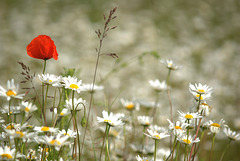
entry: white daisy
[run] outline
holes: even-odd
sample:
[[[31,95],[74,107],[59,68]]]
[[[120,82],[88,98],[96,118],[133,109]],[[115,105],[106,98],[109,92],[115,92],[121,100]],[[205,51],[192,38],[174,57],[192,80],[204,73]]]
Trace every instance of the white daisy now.
[[[29,149],[27,155],[26,159],[27,158],[29,160],[37,160],[38,159],[35,154],[36,153],[35,150],[31,149]]]
[[[190,83],[189,86],[189,90],[192,94],[196,100],[199,100],[199,98],[200,96],[200,100],[206,100],[206,99],[210,98],[212,93],[213,93],[213,88],[206,85],[202,85],[201,83],[197,84],[195,83],[194,85]]]
[[[180,121],[176,121],[176,123],[175,124],[168,119],[167,119],[169,123],[169,128],[173,133],[173,135],[179,137],[183,135],[185,131],[185,130],[188,126],[190,124],[184,123],[180,124],[182,123]]]
[[[21,112],[20,108],[21,110],[20,106],[10,106],[10,109],[8,105],[3,106],[1,109],[0,107],[0,112],[4,114],[9,114],[7,115],[11,114],[9,115],[15,114],[19,114]]]
[[[42,75],[38,74],[38,76],[40,80],[41,81],[46,84],[53,85],[54,87],[55,84],[59,84],[59,83],[61,80],[61,76],[55,76],[57,75],[46,73],[48,74],[40,74]]]
[[[223,123],[225,123],[225,120],[222,119],[218,122],[220,123],[213,122],[215,121],[210,120],[207,122],[208,128],[209,128],[211,133],[216,134],[218,134],[220,131],[222,127],[223,129],[224,125],[225,127],[227,126]]]
[[[103,111],[102,114],[103,118],[97,117],[97,121],[99,122],[103,122],[106,123],[111,126],[116,126],[123,125],[123,124],[122,120],[117,117],[117,116],[112,113],[112,111],[108,116],[108,112],[107,111]]]
[[[42,126],[38,127],[40,126],[35,126],[33,130],[37,132],[52,132],[53,133],[58,131],[58,129],[56,128],[46,126]]]
[[[167,137],[171,136],[164,133],[159,133],[155,131],[153,131],[149,129],[147,129],[148,133],[149,134],[144,133],[145,135],[155,140],[159,140],[164,138]]]
[[[30,139],[37,135],[37,134],[33,132],[29,133],[27,131],[23,131],[14,129],[4,129],[6,133],[10,138],[10,139],[19,138],[24,140],[25,141],[26,139]]]
[[[79,93],[81,92],[82,88],[82,80],[79,80],[75,77],[67,76],[69,77],[63,77],[63,80],[65,88],[73,90],[78,92]]]
[[[0,96],[2,96],[6,97],[8,101],[12,98],[21,99],[23,99],[23,96],[26,94],[18,94],[19,87],[18,83],[16,86],[14,83],[14,79],[10,79],[12,80],[8,80],[7,83],[7,90],[5,90],[1,85],[0,88]]]
[[[186,112],[188,113],[183,113],[182,111],[178,111],[178,112],[180,116],[178,117],[182,120],[183,120],[184,123],[186,120],[189,120],[201,118],[203,117],[201,116],[197,113],[192,113]]]
[[[24,112],[25,112],[25,116],[26,118],[29,114],[30,113],[31,113],[37,110],[38,109],[36,105],[34,105],[30,102],[21,101],[23,102],[21,104],[23,105],[21,107]]]
[[[71,113],[70,112],[68,108],[61,109],[63,110],[58,114],[57,112],[57,108],[55,108],[54,111],[54,113],[60,115],[58,116],[62,116],[62,117],[67,115]]]
[[[76,138],[77,132],[70,129],[67,130],[67,131],[64,129],[63,129],[60,131],[58,132],[64,136],[65,135],[66,135],[71,138]],[[80,135],[80,132],[79,133]]]
[[[188,145],[192,145],[194,143],[200,142],[200,139],[198,138],[197,137],[194,141],[194,139],[190,134],[189,136],[185,135],[183,136],[182,136],[178,138],[177,139],[181,142]]]
[[[212,107],[210,106],[205,102],[204,102],[200,104],[199,107],[198,113],[202,116],[209,116],[209,115],[211,111]]]
[[[149,80],[150,85],[151,85],[156,92],[161,92],[167,90],[167,86],[166,81],[164,81],[160,82],[157,78],[156,80],[152,81],[154,80]]]
[[[86,106],[86,100],[84,100],[81,98],[78,99],[74,98],[74,106],[75,110],[79,110],[83,109],[83,106]],[[72,99],[68,99],[70,100],[66,100],[65,104],[66,103],[64,106],[70,110],[73,110],[72,103]]]
[[[175,64],[175,62],[174,64],[172,60],[162,59],[161,58],[160,62],[165,65],[168,69],[173,70],[177,70],[182,68],[183,67]]]
[[[14,149],[10,149],[8,146],[2,147],[0,145],[0,159],[3,160],[13,160],[14,158],[16,149],[12,148]]]
[[[240,133],[235,132],[237,131],[232,131],[230,128],[226,127],[223,129],[223,131],[229,139],[234,141],[239,140],[240,140]]]
[[[138,102],[130,101],[127,100],[122,98],[121,100],[120,98],[120,101],[124,107],[126,109],[130,111],[136,109],[138,111],[140,108],[140,104]]]
[[[69,142],[67,142],[68,137],[69,139],[68,135],[63,136],[60,134],[56,135],[58,136],[46,136],[46,135],[42,137],[42,143],[45,144],[49,145],[50,146],[54,146],[57,151],[59,151],[61,146],[69,144]]]
[[[154,160],[150,160],[146,157],[142,157],[142,159],[139,155],[137,156],[136,157],[137,161],[152,161]]]
[[[156,125],[150,125],[149,128],[150,130],[155,131],[159,133],[163,133],[168,130],[164,127],[163,127]]]
[[[137,118],[139,123],[143,126],[150,126],[151,123],[152,125],[153,119],[154,118],[147,116],[138,116]]]
[[[99,86],[94,84],[94,88],[93,89],[93,84],[82,84],[82,91],[95,92],[101,90],[105,89],[104,88],[104,86]]]

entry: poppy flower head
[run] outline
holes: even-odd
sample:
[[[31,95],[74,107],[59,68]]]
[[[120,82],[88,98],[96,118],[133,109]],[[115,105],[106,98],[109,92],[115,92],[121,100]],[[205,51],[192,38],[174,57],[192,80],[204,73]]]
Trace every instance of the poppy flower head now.
[[[58,54],[54,42],[49,36],[45,35],[39,35],[39,36],[33,39],[27,47],[27,54],[31,57],[39,59],[47,60],[53,58],[56,60],[58,59]]]

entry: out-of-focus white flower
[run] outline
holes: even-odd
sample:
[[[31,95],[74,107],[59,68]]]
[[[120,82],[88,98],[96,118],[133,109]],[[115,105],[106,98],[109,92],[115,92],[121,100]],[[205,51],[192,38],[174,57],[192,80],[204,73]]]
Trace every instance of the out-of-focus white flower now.
[[[39,78],[41,82],[42,82],[49,85],[54,85],[52,86],[57,85],[61,82],[61,76],[55,76],[57,75],[46,73],[48,74],[40,74],[42,75],[38,74],[38,76]]]
[[[205,102],[204,102],[200,104],[199,107],[198,113],[202,116],[209,116],[209,115],[211,111],[212,107],[210,106]]]
[[[83,106],[86,106],[86,100],[84,100],[81,98],[78,99],[74,98],[74,106],[75,110],[78,110],[76,111],[81,110],[83,109]],[[72,103],[72,99],[68,99],[70,100],[66,100],[65,104],[66,103],[64,106],[70,110],[70,111],[73,110]]]
[[[37,135],[37,133],[32,132],[28,133],[27,131],[22,131],[14,129],[4,129],[6,133],[10,138],[10,139],[19,138],[24,140],[24,141],[28,139],[30,139]]]
[[[137,118],[139,123],[143,126],[150,126],[151,123],[152,125],[153,119],[154,118],[147,116],[138,116]]]
[[[18,94],[19,87],[18,83],[16,86],[14,83],[14,79],[10,79],[12,80],[8,80],[7,83],[7,90],[5,89],[1,86],[0,87],[0,96],[6,97],[8,101],[12,98],[21,99],[23,99],[23,96],[26,94]]]
[[[185,120],[188,120],[201,118],[203,117],[201,116],[197,113],[192,113],[186,112],[188,113],[183,113],[182,111],[178,111],[178,112],[180,116],[178,117],[183,121],[181,122],[185,122]]]
[[[182,125],[180,121],[176,121],[176,123],[175,124],[168,119],[167,119],[169,123],[169,128],[173,133],[174,136],[180,137],[184,134],[185,130],[188,126],[190,124],[184,123],[182,123]]]
[[[56,128],[45,126],[39,126],[41,127],[37,126],[35,127],[34,127],[33,131],[34,129],[34,131],[42,133],[43,132],[52,132],[53,133],[58,131],[58,129]]]
[[[149,80],[149,82],[152,88],[157,92],[161,92],[167,90],[167,86],[166,81],[164,81],[160,82],[157,78],[156,80],[152,81],[154,80]]]
[[[10,149],[8,146],[2,147],[0,145],[0,159],[3,160],[13,160],[13,157],[14,159],[16,149],[12,148],[14,149]]]
[[[63,130],[59,131],[60,134],[65,135],[66,135],[71,138],[75,138],[77,134],[77,132],[70,129],[69,129],[66,131],[65,129],[61,129]],[[79,133],[80,135],[80,132]]]
[[[10,106],[10,109],[8,105],[3,106],[1,109],[0,107],[0,112],[3,114],[9,114],[7,115],[11,114],[9,115],[16,114],[20,113],[20,108],[21,110],[20,106]]]
[[[82,91],[95,92],[101,90],[105,89],[104,88],[104,86],[99,86],[94,84],[94,88],[93,89],[93,84],[82,84],[82,88],[81,86],[82,90]]]
[[[188,145],[193,145],[191,144],[196,143],[200,141],[199,137],[198,139],[197,137],[194,141],[194,139],[191,135],[187,136],[188,135],[184,135],[178,138],[177,139],[181,142]]]
[[[221,119],[219,122],[219,123],[214,122],[211,120],[208,121],[207,124],[209,128],[211,133],[216,134],[217,134],[221,131],[220,130],[223,126],[227,126],[223,124],[226,122],[224,121],[226,120]]]
[[[24,112],[25,112],[25,116],[26,118],[29,114],[30,113],[31,113],[37,110],[38,109],[37,106],[32,104],[33,103],[27,102],[22,101],[22,106],[21,107]]]
[[[97,117],[97,121],[99,122],[103,122],[106,123],[111,126],[116,126],[123,125],[123,124],[122,120],[117,117],[117,116],[112,113],[112,111],[108,116],[108,112],[107,111],[103,111],[102,114],[103,118]]]
[[[36,153],[35,150],[31,149],[29,149],[27,155],[26,159],[27,158],[29,160],[37,160],[38,159],[35,154]]]
[[[63,80],[65,88],[70,89],[76,91],[78,92],[76,93],[80,93],[82,90],[82,80],[79,80],[75,77],[67,76],[69,77],[63,77]]]
[[[153,161],[153,159],[151,160],[146,157],[142,157],[142,159],[139,155],[137,156],[136,157],[137,161]]]
[[[162,59],[161,58],[160,62],[165,65],[168,69],[173,70],[177,70],[182,68],[182,66],[178,65],[175,64],[172,60]]]
[[[201,83],[197,84],[195,83],[194,85],[190,83],[189,86],[189,90],[191,94],[192,92],[192,94],[196,100],[199,100],[199,97],[201,101],[204,100],[205,100],[211,97],[211,95],[213,92],[213,88],[206,85],[202,85]]]
[[[155,140],[159,140],[164,138],[170,136],[170,135],[163,133],[159,133],[155,131],[153,131],[149,129],[147,129],[148,133],[149,134],[144,133],[145,135]]]
[[[6,129],[9,130],[15,129],[14,130],[20,131],[24,130],[27,126],[27,123],[26,123],[22,125],[18,123],[10,123],[6,125],[3,124],[2,127],[4,130]]]
[[[57,151],[59,151],[61,146],[68,144],[67,139],[69,138],[68,135],[63,136],[60,134],[56,135],[58,136],[46,136],[46,135],[42,137],[42,143],[45,144],[49,145],[50,146],[54,146]]]
[[[234,141],[239,140],[240,140],[240,133],[235,132],[237,131],[232,131],[229,127],[225,127],[223,130],[223,131],[229,139]]]
[[[140,104],[138,102],[130,101],[127,100],[122,98],[121,100],[120,98],[120,101],[124,107],[126,109],[130,111],[136,109],[138,111],[140,108]]]
[[[156,125],[150,125],[149,128],[150,130],[155,131],[159,133],[163,133],[167,131],[168,130],[164,127],[163,127]]]
[[[70,112],[68,108],[66,108],[62,109],[62,110],[59,114],[59,116],[63,116],[62,117],[67,115],[71,113]],[[55,114],[57,114],[57,108],[55,108],[54,111]]]

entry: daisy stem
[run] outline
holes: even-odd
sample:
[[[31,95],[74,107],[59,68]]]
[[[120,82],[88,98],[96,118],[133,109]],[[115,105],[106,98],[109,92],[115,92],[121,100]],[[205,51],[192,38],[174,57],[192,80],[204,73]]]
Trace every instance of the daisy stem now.
[[[184,161],[186,160],[187,154],[187,148],[188,144],[185,144],[185,150],[184,157]],[[187,141],[188,143],[188,140]]]
[[[176,145],[177,137],[176,135],[174,140],[172,154],[171,161],[173,161],[174,152]]]
[[[179,160],[178,159],[178,157],[180,146],[179,142],[177,142],[177,150],[175,158],[175,161]]]
[[[156,160],[157,156],[156,158],[157,150],[157,139],[155,139],[155,143],[154,156],[154,161],[156,161]]]
[[[110,128],[110,125],[107,124],[106,126],[108,126],[106,136],[106,144],[105,142],[106,146],[105,144],[106,149],[105,154],[105,161],[108,161],[106,160],[110,161],[109,151],[109,147],[108,136]]]
[[[195,156],[197,153],[202,142],[202,139],[204,135],[205,131],[204,128],[201,134],[201,138],[200,136],[201,143],[200,141],[198,145],[196,149],[196,144],[194,143],[195,148],[194,146],[194,152],[192,161],[194,161],[195,157]]]
[[[146,126],[143,126],[143,132],[142,145],[142,154],[143,156],[145,142],[145,133],[144,135],[146,128]]]
[[[45,119],[46,121],[46,112],[47,98],[48,93],[49,85],[48,83],[46,89],[45,100],[44,104],[43,108],[44,106],[44,111]]]
[[[52,125],[54,122],[54,114],[55,104],[55,100],[56,96],[57,88],[55,88],[54,95],[53,105],[52,118]]]
[[[215,138],[215,132],[213,135],[212,145],[210,154],[209,159],[209,161],[211,161],[211,158],[213,154],[213,150]]]
[[[8,109],[9,107],[8,111],[9,109],[8,114],[8,120],[10,124],[12,122],[11,117],[11,113],[10,109],[11,105],[11,98],[9,101],[9,105]]]
[[[226,147],[225,145],[225,148],[221,156],[221,157],[220,161],[222,161],[224,156],[226,152],[229,147],[232,140],[230,138],[229,141],[227,145]]]
[[[102,154],[104,143],[105,143],[105,139],[107,131],[108,126],[106,124],[106,127],[104,135],[101,149],[100,154],[100,161],[101,159]]]

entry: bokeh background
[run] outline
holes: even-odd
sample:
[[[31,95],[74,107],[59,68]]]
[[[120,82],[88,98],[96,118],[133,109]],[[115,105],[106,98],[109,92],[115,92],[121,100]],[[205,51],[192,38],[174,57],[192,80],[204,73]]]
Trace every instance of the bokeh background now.
[[[92,81],[97,54],[95,50],[99,43],[95,30],[104,28],[103,14],[107,15],[110,9],[117,6],[116,19],[110,24],[113,26],[118,25],[116,29],[110,32],[104,42],[102,53],[115,53],[120,57],[116,59],[109,56],[101,55],[97,78],[97,82],[102,82],[108,96],[112,98],[117,96],[132,99],[136,99],[144,101],[154,101],[155,97],[148,82],[151,79],[166,80],[167,70],[159,61],[156,56],[166,59],[172,59],[176,64],[183,65],[183,69],[172,73],[170,81],[172,86],[171,95],[175,112],[179,109],[185,111],[190,109],[193,104],[192,98],[188,91],[188,83],[199,83],[206,84],[214,88],[213,98],[209,102],[213,109],[210,119],[218,121],[223,117],[233,130],[240,130],[240,39],[240,0],[221,1],[217,0],[203,0],[199,1],[185,0],[174,0],[170,1],[158,0],[67,0],[0,0],[0,6],[0,82],[3,86],[10,77],[18,80],[22,79],[20,66],[16,61],[21,61],[30,66],[32,71],[41,73],[43,62],[29,57],[26,52],[26,47],[34,37],[43,34],[49,35],[55,42],[59,56],[59,60],[48,60],[47,72],[57,74],[63,73],[63,67],[79,69],[80,73],[78,77],[88,84]],[[233,144],[226,157],[230,160],[238,160],[237,150],[240,142]],[[161,102],[161,113],[169,116],[167,96],[163,94]],[[224,139],[221,146],[216,147],[216,153],[220,154],[226,142]],[[116,102],[115,110],[119,107]]]

